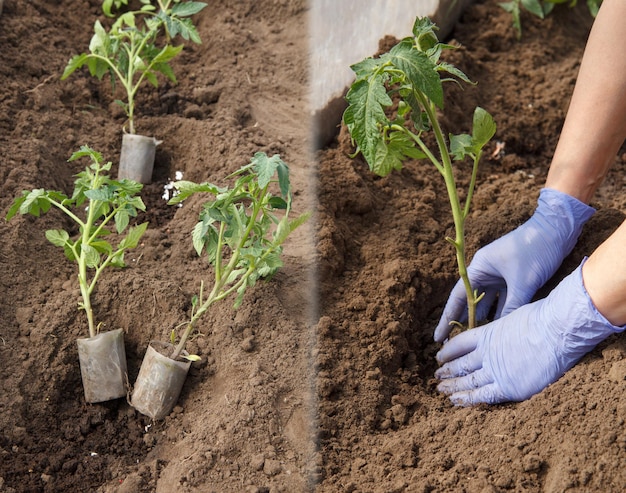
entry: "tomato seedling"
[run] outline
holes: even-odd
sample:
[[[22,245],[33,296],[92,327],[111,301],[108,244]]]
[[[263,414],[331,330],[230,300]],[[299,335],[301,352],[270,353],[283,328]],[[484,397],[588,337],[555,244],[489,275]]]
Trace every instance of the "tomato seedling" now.
[[[503,9],[511,14],[513,25],[516,30],[516,35],[519,40],[522,35],[521,14],[522,8],[537,17],[543,19],[552,12],[555,4],[563,4],[567,3],[571,8],[577,6],[577,0],[510,0],[499,4]],[[597,14],[602,0],[586,0],[587,5],[590,13],[594,18]]]
[[[202,2],[158,1],[156,6],[149,0],[141,0],[142,6],[140,10],[121,13],[108,32],[98,20],[94,23],[94,33],[89,46],[89,52],[71,57],[61,77],[62,81],[86,64],[90,74],[101,80],[106,74],[110,74],[113,91],[118,81],[125,91],[126,101],[115,100],[124,110],[127,117],[130,134],[135,134],[135,105],[137,92],[146,81],[158,88],[158,74],[162,75],[174,83],[178,82],[169,62],[183,50],[183,45],[174,46],[169,43],[173,38],[179,35],[185,40],[189,39],[197,43],[202,42],[190,18],[207,6]],[[107,15],[111,15],[112,1],[104,0],[103,9]],[[115,6],[119,7],[127,4],[127,0],[116,0]],[[160,35],[163,29],[165,33],[166,43],[160,43]],[[137,22],[141,18],[144,22]]]
[[[199,184],[187,181],[180,181],[173,183],[178,193],[167,203],[178,204],[197,193],[209,193],[215,198],[203,204],[199,219],[192,232],[193,245],[198,255],[205,254],[208,261],[213,267],[213,285],[209,293],[205,295],[203,282],[199,292],[192,300],[191,316],[170,358],[175,359],[181,355],[187,340],[194,330],[197,322],[213,304],[235,294],[234,309],[241,305],[245,292],[261,278],[270,278],[282,265],[281,255],[284,242],[291,233],[308,219],[310,213],[303,213],[294,219],[290,219],[292,199],[288,167],[277,154],[269,158],[265,153],[257,152],[250,162],[227,178],[236,179],[231,188],[224,188],[206,182]],[[277,187],[279,194],[273,196],[272,187]],[[177,333],[172,331],[172,343],[176,341]]]
[[[471,288],[467,273],[465,253],[465,226],[476,182],[477,171],[483,148],[495,133],[496,127],[492,117],[483,108],[477,107],[473,114],[472,134],[450,135],[448,142],[439,122],[437,112],[444,107],[443,81],[472,83],[468,77],[457,68],[439,59],[443,51],[455,47],[439,42],[435,32],[437,28],[428,18],[417,18],[413,27],[413,36],[403,39],[388,52],[377,58],[368,58],[352,66],[356,78],[346,96],[348,106],[343,115],[343,120],[353,140],[372,171],[383,177],[393,170],[400,170],[405,160],[428,158],[444,178],[455,227],[455,238],[445,238],[455,247],[458,269],[466,289],[468,302],[468,323],[471,328],[475,325],[475,308],[481,296]],[[452,161],[470,158],[473,162],[471,178],[464,203],[462,203],[457,190]],[[425,133],[433,131],[437,148],[432,150],[423,139]],[[441,73],[448,74],[447,78],[441,78]],[[394,110],[394,97],[398,104]]]
[[[67,258],[78,265],[78,279],[82,301],[78,307],[85,310],[88,320],[89,336],[94,337],[98,332],[99,326],[95,323],[91,300],[91,296],[103,271],[110,266],[125,267],[124,256],[125,251],[136,247],[149,223],[129,227],[130,219],[137,216],[138,211],[145,211],[145,205],[138,194],[142,189],[142,185],[131,180],[114,181],[106,174],[111,168],[111,162],[104,163],[101,154],[86,146],[82,146],[79,151],[72,154],[69,161],[89,156],[91,164],[83,171],[76,175],[74,191],[70,197],[61,192],[41,189],[25,191],[15,199],[6,216],[6,221],[18,214],[29,214],[37,217],[55,207],[70,218],[79,231],[78,237],[74,240],[68,231],[61,229],[46,230],[45,236],[54,245],[62,248]],[[107,240],[113,237],[117,238],[117,244]],[[110,226],[114,226],[116,235],[111,231]]]

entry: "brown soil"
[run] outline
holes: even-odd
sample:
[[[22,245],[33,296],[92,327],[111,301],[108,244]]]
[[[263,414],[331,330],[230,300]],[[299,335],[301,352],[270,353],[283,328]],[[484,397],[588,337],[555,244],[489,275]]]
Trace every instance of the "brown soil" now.
[[[86,334],[85,314],[78,311],[74,267],[44,238],[43,230],[67,224],[57,213],[0,222],[3,301],[0,305],[0,492],[230,492],[621,491],[625,485],[626,347],[623,338],[608,339],[558,382],[524,403],[465,409],[454,408],[435,390],[433,329],[456,275],[453,255],[444,239],[452,227],[442,180],[427,163],[414,163],[384,179],[373,176],[360,158],[350,159],[350,142],[343,131],[336,143],[313,156],[308,152],[306,8],[305,0],[234,0],[211,3],[196,19],[204,44],[187,47],[173,65],[180,83],[146,90],[139,103],[138,131],[161,139],[153,183],[143,190],[150,227],[140,247],[127,256],[129,268],[105,272],[95,295],[96,312],[106,328],[125,328],[130,382],[134,380],[149,340],[166,340],[171,329],[185,318],[193,294],[209,269],[194,253],[190,237],[199,202],[172,209],[161,197],[164,185],[180,170],[188,180],[218,182],[257,152],[279,153],[291,167],[298,211],[316,208],[318,217],[286,244],[284,269],[270,282],[256,285],[236,313],[225,302],[205,319],[189,348],[203,359],[193,365],[177,407],[167,419],[153,423],[122,400],[88,406],[83,398],[75,339]],[[495,117],[504,151],[483,161],[467,236],[471,252],[524,221],[533,211],[566,110],[591,20],[585,6],[559,8],[545,21],[523,16],[524,36],[518,43],[508,17],[493,0],[484,0],[469,8],[451,35],[462,48],[448,57],[479,84],[461,91],[450,84],[445,116],[448,131],[465,132],[474,106],[483,106]],[[21,190],[43,187],[71,192],[73,176],[85,163],[65,161],[79,146],[87,143],[116,164],[124,116],[115,107],[107,81],[99,82],[82,72],[63,82],[58,78],[70,56],[87,48],[93,21],[100,16],[99,0],[6,0],[0,20],[0,120],[2,211]],[[623,220],[626,159],[619,158],[594,202],[598,211],[552,284],[569,271]],[[459,183],[467,181],[467,169],[459,169]]]

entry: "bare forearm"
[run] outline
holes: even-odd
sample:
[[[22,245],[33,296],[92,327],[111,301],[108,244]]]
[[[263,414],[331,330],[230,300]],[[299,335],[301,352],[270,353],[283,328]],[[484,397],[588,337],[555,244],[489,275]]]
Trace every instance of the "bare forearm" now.
[[[576,84],[564,125],[550,168],[545,187],[553,188],[573,196],[587,204],[605,176],[626,136],[626,50],[626,0],[604,0],[590,33]]]
[[[626,243],[626,221],[624,221],[618,229],[604,242],[597,248],[584,265],[582,271],[584,284],[590,297],[598,310],[608,321],[617,326],[626,325],[626,255],[624,255],[624,247]]]

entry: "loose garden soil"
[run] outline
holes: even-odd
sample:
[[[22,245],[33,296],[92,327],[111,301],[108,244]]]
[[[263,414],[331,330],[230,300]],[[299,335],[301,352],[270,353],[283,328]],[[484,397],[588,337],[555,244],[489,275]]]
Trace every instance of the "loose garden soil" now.
[[[160,139],[153,183],[143,188],[150,227],[139,247],[127,255],[128,268],[105,272],[95,295],[95,309],[104,329],[125,328],[130,383],[134,381],[149,340],[168,338],[168,333],[187,316],[192,295],[211,271],[193,250],[190,235],[201,200],[190,200],[180,208],[165,205],[164,186],[181,170],[186,180],[219,182],[257,152],[278,153],[291,167],[297,212],[314,209],[317,215],[285,245],[285,266],[270,282],[256,284],[236,313],[226,301],[202,321],[189,349],[203,358],[193,366],[175,410],[165,420],[153,422],[133,409],[124,399],[101,404],[84,403],[75,339],[86,335],[86,319],[77,307],[79,297],[74,268],[43,236],[44,229],[67,227],[65,219],[56,213],[1,222],[0,382],[0,492],[377,492],[621,491],[626,483],[626,400],[626,343],[622,337],[609,338],[555,384],[523,403],[457,409],[436,391],[433,330],[456,275],[453,251],[443,238],[453,230],[443,181],[429,164],[415,162],[383,179],[371,174],[361,157],[351,158],[352,147],[344,128],[329,147],[312,153],[308,109],[307,6],[305,0],[232,0],[212,3],[195,18],[204,44],[188,45],[173,65],[180,83],[146,89],[138,102],[137,131]],[[444,122],[448,132],[467,132],[474,106],[481,105],[494,116],[499,129],[482,165],[468,229],[469,254],[525,221],[533,211],[565,114],[592,19],[583,4],[571,9],[561,5],[544,21],[523,14],[523,37],[517,41],[509,16],[492,0],[480,1],[468,8],[448,39],[461,47],[445,56],[478,83],[475,87],[448,86]],[[124,119],[106,80],[101,83],[82,71],[65,81],[58,80],[69,57],[87,48],[95,19],[102,17],[98,0],[6,0],[0,20],[0,176],[3,184],[0,205],[3,212],[22,190],[42,187],[72,192],[73,176],[87,163],[66,161],[81,145],[88,144],[117,165]],[[585,228],[578,245],[546,289],[568,273],[624,220],[626,159],[620,155],[593,203],[598,211]],[[467,182],[469,170],[459,164],[459,186]],[[381,49],[388,49],[396,40],[383,39]]]

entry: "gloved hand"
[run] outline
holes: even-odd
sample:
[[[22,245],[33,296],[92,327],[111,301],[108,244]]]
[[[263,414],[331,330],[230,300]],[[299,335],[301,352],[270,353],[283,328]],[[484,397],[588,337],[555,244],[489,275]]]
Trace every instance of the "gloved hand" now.
[[[573,197],[553,189],[544,188],[540,192],[537,209],[529,220],[511,232],[478,250],[467,268],[471,286],[480,293],[485,293],[477,308],[477,321],[485,320],[495,300],[499,299],[495,314],[496,319],[529,302],[540,287],[544,285],[554,274],[564,259],[574,248],[584,224],[596,210]],[[452,290],[434,334],[435,341],[442,342],[449,336],[451,321],[467,322],[467,300],[463,283],[459,280]]]
[[[434,375],[441,380],[437,390],[449,395],[455,405],[468,406],[480,403],[491,404],[508,401],[522,401],[537,393],[558,379],[581,358],[609,335],[623,331],[626,327],[616,327],[597,311],[583,284],[582,271],[583,260],[580,266],[568,276],[544,299],[522,306],[508,315],[484,326],[461,333],[446,343],[436,356],[439,363],[444,363]]]

